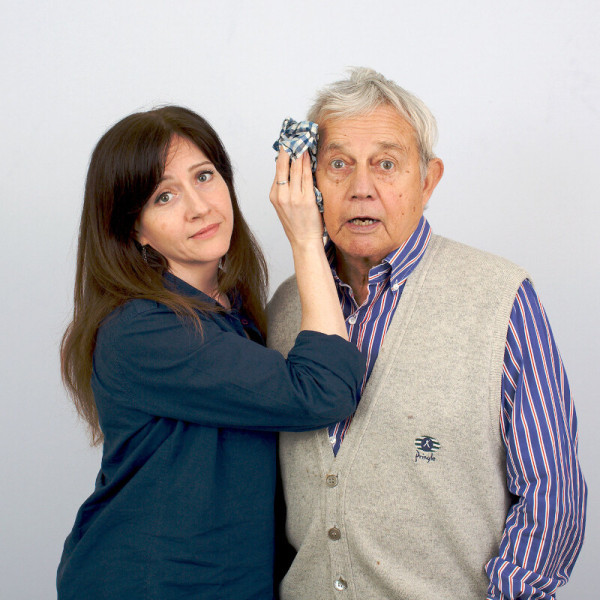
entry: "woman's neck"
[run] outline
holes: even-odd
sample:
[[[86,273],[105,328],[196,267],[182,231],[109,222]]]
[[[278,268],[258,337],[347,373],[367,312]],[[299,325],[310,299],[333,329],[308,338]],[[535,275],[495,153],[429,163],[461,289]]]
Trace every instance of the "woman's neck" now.
[[[228,297],[223,293],[219,291],[218,284],[218,264],[214,264],[214,268],[207,269],[208,265],[201,265],[205,268],[183,269],[178,266],[169,266],[170,272],[178,278],[212,298],[224,307],[229,309],[231,306]]]

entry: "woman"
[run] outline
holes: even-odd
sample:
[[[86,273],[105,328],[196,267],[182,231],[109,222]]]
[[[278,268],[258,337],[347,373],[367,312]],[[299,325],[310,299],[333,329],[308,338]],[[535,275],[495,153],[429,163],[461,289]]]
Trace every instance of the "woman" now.
[[[62,372],[66,383],[96,442],[103,440],[103,456],[94,491],[79,510],[73,530],[66,540],[57,580],[59,599],[271,598],[276,431],[316,430],[353,412],[364,366],[358,351],[345,340],[346,330],[321,240],[322,224],[314,202],[310,165],[306,156],[291,165],[284,151],[278,158],[271,197],[292,246],[303,310],[302,331],[287,359],[264,347],[266,270],[262,256],[239,210],[235,194],[230,161],[216,133],[205,120],[187,109],[172,106],[126,117],[107,132],[94,150],[88,173],[80,232],[73,318],[62,343]]]

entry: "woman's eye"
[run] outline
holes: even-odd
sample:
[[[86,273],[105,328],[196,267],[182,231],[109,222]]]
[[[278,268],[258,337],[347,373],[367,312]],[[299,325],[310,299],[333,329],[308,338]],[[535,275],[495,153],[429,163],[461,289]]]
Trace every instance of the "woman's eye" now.
[[[331,162],[331,167],[332,165],[333,169],[342,169],[344,166],[345,168],[345,163],[343,160],[339,159],[336,159]]]
[[[197,176],[197,180],[202,183],[205,183],[209,181],[213,178],[214,174],[212,171],[201,171]]]
[[[384,160],[380,162],[380,164],[381,168],[386,171],[393,169],[394,165],[395,164],[391,161],[387,160]]]
[[[156,198],[155,203],[156,204],[165,204],[169,202],[172,198],[173,194],[169,192],[163,192]]]

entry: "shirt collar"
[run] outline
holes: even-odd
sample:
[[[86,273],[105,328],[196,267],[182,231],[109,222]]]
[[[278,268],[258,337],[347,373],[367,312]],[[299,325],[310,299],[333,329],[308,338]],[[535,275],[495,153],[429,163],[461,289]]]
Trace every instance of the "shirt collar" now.
[[[426,218],[422,216],[415,230],[403,245],[389,253],[379,264],[371,268],[369,272],[369,282],[380,281],[389,278],[390,285],[403,284],[419,262],[427,248],[431,235],[431,228]],[[340,281],[335,269],[335,246],[329,238],[326,245],[326,253],[335,279]]]
[[[167,271],[162,275],[165,283],[165,287],[171,291],[183,296],[194,298],[196,298],[207,303],[216,304],[215,300],[200,290],[189,284],[172,273]]]
[[[168,271],[163,274],[165,285],[168,289],[182,296],[193,298],[209,304],[218,305],[217,301],[200,290],[189,284]],[[227,293],[231,306],[231,310],[242,312],[242,302],[240,294],[235,289]]]

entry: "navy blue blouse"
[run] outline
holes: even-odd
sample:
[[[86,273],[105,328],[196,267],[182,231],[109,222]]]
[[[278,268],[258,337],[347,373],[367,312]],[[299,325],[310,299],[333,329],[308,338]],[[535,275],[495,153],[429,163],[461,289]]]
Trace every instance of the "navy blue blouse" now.
[[[301,332],[287,359],[255,341],[261,335],[237,309],[223,314],[202,314],[202,333],[164,306],[152,301],[134,299],[115,311],[100,327],[94,356],[92,387],[105,439],[101,466],[94,491],[79,510],[72,532],[66,540],[57,578],[59,600],[130,599],[271,599],[273,594],[274,500],[276,465],[276,431],[298,431],[322,428],[354,412],[365,365],[358,350],[342,338],[309,331]],[[178,279],[168,278],[181,293],[211,301],[207,296]]]

